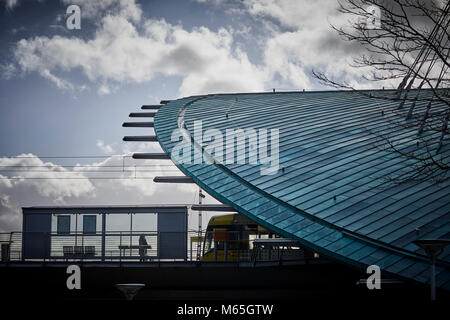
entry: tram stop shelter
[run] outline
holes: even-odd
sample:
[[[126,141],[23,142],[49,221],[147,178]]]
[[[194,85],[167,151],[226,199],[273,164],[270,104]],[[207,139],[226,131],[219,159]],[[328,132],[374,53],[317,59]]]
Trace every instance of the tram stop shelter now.
[[[156,206],[107,206],[103,207],[95,206],[71,207],[23,207],[22,254],[21,260],[64,259],[80,259],[109,261],[126,259],[130,260],[141,259],[150,260],[154,259],[187,260],[187,205],[158,205]]]

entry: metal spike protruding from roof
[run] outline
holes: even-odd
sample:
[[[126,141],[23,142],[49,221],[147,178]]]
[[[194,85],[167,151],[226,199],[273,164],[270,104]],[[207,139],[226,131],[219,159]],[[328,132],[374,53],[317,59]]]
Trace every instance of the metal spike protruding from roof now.
[[[138,118],[143,117],[148,117],[153,118],[156,114],[156,112],[133,112],[129,114],[129,117],[135,118],[138,117]]]
[[[142,105],[141,108],[143,110],[156,110],[160,109],[163,105],[161,104],[157,104],[159,105]]]
[[[156,136],[125,136],[123,139],[123,141],[134,142],[154,142],[158,141]]]
[[[156,159],[167,160],[165,159],[170,160],[170,158],[168,154],[166,153],[134,153],[132,156],[133,159],[150,159],[154,160]]]
[[[193,179],[191,177],[185,176],[157,176],[152,180],[156,183],[194,183]]]
[[[125,122],[121,125],[124,127],[154,127],[154,123],[152,122]]]

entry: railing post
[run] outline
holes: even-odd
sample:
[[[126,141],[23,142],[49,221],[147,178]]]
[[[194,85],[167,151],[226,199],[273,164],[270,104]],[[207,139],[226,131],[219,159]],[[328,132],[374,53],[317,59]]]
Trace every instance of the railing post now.
[[[47,250],[47,238],[48,234],[46,233],[44,233],[43,242],[43,253],[44,263],[46,262]]]
[[[224,241],[224,261],[227,261],[228,257],[227,256],[228,253],[227,246],[228,241]]]
[[[160,231],[157,231],[157,257],[159,263],[160,260]]]
[[[133,213],[130,213],[130,258],[132,255],[132,248],[131,250],[132,244],[132,240],[133,224]]]
[[[188,256],[187,250],[187,246],[185,252],[185,257],[184,261],[186,262],[188,259],[187,254]],[[185,239],[186,239],[185,243],[187,244],[188,234],[187,230],[186,232],[182,232],[185,234]]]
[[[83,230],[82,238],[81,253],[81,259],[82,263],[84,259],[84,240],[85,234],[84,236],[84,232]]]
[[[120,239],[119,252],[119,260],[121,264],[122,256],[122,249],[120,249],[120,248],[122,245],[122,231],[120,231]]]
[[[13,232],[10,233],[10,238],[8,243],[7,254],[7,262],[9,262],[11,257],[11,252],[12,242],[13,236]]]

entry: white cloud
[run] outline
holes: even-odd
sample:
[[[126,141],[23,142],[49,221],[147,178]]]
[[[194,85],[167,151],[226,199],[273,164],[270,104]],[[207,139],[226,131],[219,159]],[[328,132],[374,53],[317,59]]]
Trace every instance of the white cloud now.
[[[224,3],[225,0],[196,0],[196,2],[201,3],[213,3],[214,5],[218,5]]]
[[[17,157],[13,158],[4,157],[0,159],[0,169],[17,170],[10,175],[14,179],[9,182],[11,187],[16,187],[25,184],[35,189],[36,192],[43,196],[52,197],[56,200],[61,201],[67,197],[78,197],[82,195],[90,194],[93,190],[93,186],[87,178],[81,174],[76,173],[72,175],[69,170],[59,165],[54,164],[50,162],[44,162],[32,154],[21,154]],[[70,180],[60,180],[61,177],[77,178]],[[47,178],[46,182],[43,184],[41,178]],[[24,177],[30,178],[25,181]],[[28,170],[25,174],[23,170]]]
[[[81,173],[73,172],[61,166],[49,162],[45,162],[32,154],[21,154],[16,157],[10,158],[6,157],[0,158],[0,198],[0,232],[4,231],[21,230],[21,207],[33,204],[37,205],[56,204],[63,204],[70,199],[91,199],[95,197],[95,188],[91,181]],[[69,177],[72,179],[60,179],[64,177]]]
[[[216,33],[204,27],[195,28],[191,31],[186,31],[180,26],[174,26],[163,20],[148,19],[142,25],[144,30],[141,35],[137,30],[135,24],[122,15],[107,15],[102,18],[93,38],[85,41],[74,37],[55,36],[50,38],[43,36],[20,40],[15,47],[15,57],[20,69],[24,72],[37,72],[54,83],[60,88],[72,88],[68,81],[63,79],[65,72],[80,68],[91,82],[99,81],[102,85],[98,91],[99,94],[109,94],[110,83],[139,83],[151,80],[157,75],[178,76],[183,79],[179,94],[183,95],[203,93],[214,91],[261,91],[264,87],[264,74],[262,69],[250,63],[245,53],[232,47],[233,38],[231,33],[222,27]]]
[[[114,150],[111,145],[105,144],[104,141],[100,140],[97,140],[96,144],[98,148],[106,154],[110,154],[114,152]]]
[[[264,60],[268,79],[274,79],[278,76],[281,80],[274,80],[274,86],[292,85],[296,89],[317,87],[316,81],[311,78],[311,69],[319,69],[335,76],[341,76],[349,72],[349,43],[339,39],[338,35],[330,27],[330,23],[339,25],[345,21],[343,15],[337,15],[338,1],[323,0],[315,1],[302,1],[282,0],[278,1],[270,0],[245,0],[244,4],[250,14],[260,18],[274,18],[283,26],[289,28],[289,32],[272,29],[271,36],[267,39],[264,50]]]
[[[135,0],[94,0],[96,1],[88,0],[61,0],[64,4],[69,5],[76,5],[80,6],[82,18],[93,19],[98,19],[99,16],[107,14],[112,15],[117,15],[135,22],[138,22],[141,18],[142,14],[142,10],[139,4],[137,4]]]
[[[353,58],[361,55],[365,49],[358,44],[341,39],[335,30],[331,26],[347,28],[355,17],[338,12],[339,4],[337,0],[298,1],[294,0],[244,0],[244,4],[249,14],[262,19],[269,18],[277,20],[282,27],[289,28],[289,31],[281,31],[270,24],[271,36],[267,38],[264,50],[264,62],[268,79],[275,79],[277,75],[282,79],[281,83],[291,84],[296,88],[310,88],[314,89],[320,87],[319,83],[311,75],[312,70],[323,72],[330,78],[346,82],[355,88],[366,89],[381,85],[390,86],[394,85],[393,81],[375,84],[362,79],[362,75],[370,70],[366,68],[352,68]],[[279,85],[280,81],[274,80],[274,86]]]
[[[110,83],[101,83],[97,90],[97,94],[101,96],[108,95],[116,92],[119,88],[117,85],[114,85]]]
[[[0,175],[0,232],[5,232],[13,230],[20,230],[21,217],[20,214],[20,209],[11,199],[12,196],[9,194],[12,190],[12,185],[8,179],[7,181],[5,176]]]
[[[43,77],[49,80],[55,84],[58,88],[63,89],[73,89],[74,87],[70,82],[60,78],[51,73],[48,69],[43,68],[38,71],[41,75]]]
[[[251,16],[263,26],[258,34],[252,33],[250,27],[233,30],[231,26],[213,31],[205,27],[196,27],[189,31],[178,25],[173,25],[162,19],[146,19],[139,4],[134,0],[103,0],[99,1],[79,0],[60,0],[65,4],[80,4],[83,16],[96,22],[97,29],[91,39],[84,40],[79,38],[66,36],[41,36],[19,40],[14,51],[16,64],[4,64],[1,69],[6,78],[20,70],[24,73],[36,72],[62,89],[82,90],[70,82],[70,70],[81,70],[89,81],[98,85],[97,94],[104,95],[115,93],[123,84],[148,82],[159,76],[174,76],[182,79],[177,96],[223,92],[261,91],[272,88],[313,89],[321,87],[317,80],[312,78],[311,70],[323,71],[327,76],[351,83],[360,88],[370,87],[374,84],[362,81],[361,76],[366,70],[349,67],[353,55],[360,55],[362,48],[339,38],[330,25],[340,26],[348,24],[348,17],[338,12],[338,0],[299,1],[295,0],[245,0],[241,2],[199,1],[240,12],[239,16],[246,14]],[[250,61],[246,52],[241,49],[234,39],[234,36],[256,37],[263,61]]]
[[[99,95],[107,95],[111,93],[111,91],[109,87],[110,86],[108,86],[104,84],[102,84],[99,88],[97,92],[98,92]]]
[[[11,63],[6,63],[8,64],[0,64],[0,73],[3,79],[9,79],[13,77],[16,73],[16,69],[15,65]]]
[[[45,162],[31,154],[22,154],[12,158],[0,158],[0,213],[0,232],[21,230],[21,207],[32,206],[75,205],[135,205],[158,204],[191,204],[194,200],[194,194],[199,188],[192,184],[156,184],[152,180],[155,175],[182,175],[170,161],[162,160],[136,160],[126,157],[124,162],[122,156],[110,156],[103,161],[86,164],[79,164],[71,169],[61,167],[50,162]],[[135,145],[134,151],[151,151],[157,149],[156,144],[144,143]],[[11,170],[13,165],[16,170],[27,170],[35,172],[4,172],[5,168]],[[207,197],[205,203],[218,203],[213,198]],[[195,227],[196,219],[189,219],[190,228]],[[56,178],[58,179],[27,179],[25,178]],[[111,177],[127,179],[102,179]],[[70,177],[78,179],[61,179],[64,177]],[[136,165],[136,174],[133,170]],[[153,146],[149,150],[149,144]],[[18,179],[6,179],[14,177]]]
[[[240,33],[230,28],[221,28],[215,32],[205,27],[197,27],[188,32],[182,26],[169,24],[163,19],[143,19],[141,7],[132,0],[75,1],[63,0],[83,7],[89,17],[98,17],[98,27],[92,39],[86,40],[74,37],[56,36],[50,38],[43,36],[19,41],[15,49],[15,57],[20,70],[24,72],[37,72],[63,89],[73,89],[74,85],[64,78],[71,70],[80,69],[91,82],[100,84],[97,91],[99,95],[110,94],[126,83],[140,83],[149,81],[160,75],[181,77],[182,81],[178,92],[179,96],[220,92],[262,91],[266,88],[278,87],[303,88],[317,88],[320,84],[311,77],[311,69],[323,71],[328,75],[364,86],[359,80],[361,71],[349,68],[351,53],[358,52],[358,48],[339,38],[335,31],[331,30],[330,23],[340,26],[348,19],[337,12],[337,1],[324,0],[307,2],[288,0],[245,0],[239,10],[245,9],[248,14],[263,21],[277,20],[287,31],[269,22],[263,24],[266,28],[260,32],[266,35],[261,46],[263,61],[258,65],[250,61],[247,55],[234,41],[233,35]],[[220,6],[220,2],[212,2]]]
[[[265,88],[304,89],[316,89],[321,87],[317,80],[312,77],[312,69],[323,72],[328,76],[351,84],[356,88],[372,88],[374,84],[362,80],[361,75],[368,70],[351,68],[352,56],[359,56],[363,48],[355,43],[351,43],[340,38],[336,31],[332,29],[331,24],[337,27],[344,26],[349,26],[349,21],[355,18],[338,12],[339,5],[337,0],[300,1],[296,0],[243,0],[241,5],[237,4],[227,9],[232,14],[237,12],[241,15],[246,12],[263,25],[263,30],[259,33],[265,36],[260,44],[263,60],[261,68],[264,72]],[[208,1],[200,1],[222,6],[224,2]]]
[[[329,24],[326,23],[329,17],[337,16],[338,1],[334,0],[299,1],[297,0],[244,0],[243,2],[249,13],[253,15],[264,17],[271,17],[277,19],[281,24],[298,29],[329,29]]]

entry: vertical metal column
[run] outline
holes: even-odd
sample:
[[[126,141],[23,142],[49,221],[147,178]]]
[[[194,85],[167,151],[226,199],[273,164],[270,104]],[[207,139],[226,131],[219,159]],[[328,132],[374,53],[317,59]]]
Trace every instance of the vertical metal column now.
[[[77,246],[77,242],[78,226],[78,215],[76,212],[75,217],[75,246]]]
[[[102,213],[102,246],[101,253],[102,257],[102,261],[105,261],[105,248],[106,238],[105,240],[106,234],[106,214],[104,213]]]
[[[214,261],[217,261],[217,251],[218,241],[215,241],[214,239]]]
[[[432,301],[436,300],[436,289],[435,268],[436,260],[439,255],[444,249],[448,245],[450,244],[450,239],[419,239],[412,242],[420,247],[425,251],[427,255],[430,260],[430,287],[431,299]]]
[[[197,253],[196,260],[199,261],[200,261],[201,255],[202,241],[200,241],[202,234],[202,212],[203,211],[199,210],[198,217],[198,232]],[[202,190],[200,187],[199,192],[199,205],[203,204],[202,203],[202,199],[206,196],[202,194]]]
[[[130,213],[130,256],[132,256],[132,231],[133,215],[134,214]]]
[[[224,261],[227,261],[228,250],[227,246],[227,242],[225,239],[224,244]]]
[[[434,251],[430,256],[431,263],[430,270],[430,284],[431,296],[431,300],[434,301],[436,300],[436,289],[435,270],[436,254]]]

